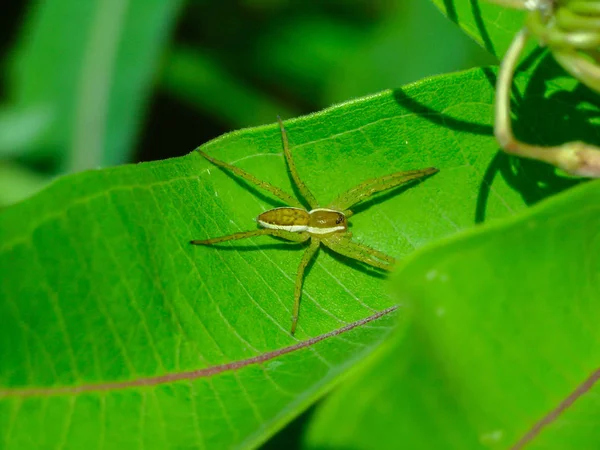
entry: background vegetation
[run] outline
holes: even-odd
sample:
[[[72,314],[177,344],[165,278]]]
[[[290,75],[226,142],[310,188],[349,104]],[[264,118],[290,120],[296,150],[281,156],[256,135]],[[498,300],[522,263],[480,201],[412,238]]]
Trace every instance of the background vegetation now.
[[[492,58],[438,13],[430,2],[382,1],[302,2],[253,0],[237,2],[135,0],[127,3],[119,2],[49,0],[12,2],[2,20],[3,73],[0,118],[0,203],[6,205],[33,193],[56,175],[129,162],[147,161],[183,155],[205,142],[231,130],[274,122],[277,113],[287,119],[319,110],[327,106],[433,75],[493,62]]]

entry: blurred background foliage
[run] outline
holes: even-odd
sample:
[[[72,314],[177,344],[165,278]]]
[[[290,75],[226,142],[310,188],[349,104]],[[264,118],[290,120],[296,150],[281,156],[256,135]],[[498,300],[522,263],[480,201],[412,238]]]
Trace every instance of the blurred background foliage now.
[[[284,0],[81,0],[29,0],[9,2],[3,7],[1,34],[2,66],[0,116],[0,208],[30,196],[58,175],[89,169],[183,155],[199,145],[230,130],[274,122],[277,114],[288,118],[317,111],[332,104],[405,84],[428,76],[496,62],[439,13],[430,2],[410,0],[344,0],[318,1]]]

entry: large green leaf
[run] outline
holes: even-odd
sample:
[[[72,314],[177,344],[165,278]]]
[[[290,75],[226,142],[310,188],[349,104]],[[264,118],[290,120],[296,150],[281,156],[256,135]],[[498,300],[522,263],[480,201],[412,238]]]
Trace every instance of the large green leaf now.
[[[29,151],[51,155],[62,164],[66,171],[80,170],[121,163],[128,161],[141,116],[152,82],[152,75],[177,14],[181,1],[143,0],[99,0],[75,2],[67,0],[39,0],[33,3],[13,58],[10,91],[14,97],[10,99],[16,110],[30,114],[37,112],[51,118],[51,127],[45,123],[44,133],[29,142]]]
[[[34,198],[0,211],[0,266],[3,276],[0,297],[2,363],[0,367],[0,432],[4,448],[63,445],[69,447],[166,446],[243,446],[259,443],[325,391],[347,367],[367,353],[390,332],[390,314],[369,324],[358,322],[394,305],[380,276],[346,260],[322,251],[306,278],[298,332],[294,339],[289,334],[294,278],[301,251],[263,237],[221,248],[191,247],[187,241],[254,228],[253,216],[277,203],[218,170],[195,152],[183,158],[83,173],[62,178]],[[434,79],[343,104],[287,124],[300,175],[324,204],[360,181],[400,170],[437,166],[441,172],[417,185],[384,195],[355,210],[352,229],[355,238],[399,258],[430,241],[458,232],[486,219],[510,215],[531,203],[575,183],[555,176],[545,164],[512,161],[499,154],[490,130],[493,90],[489,71],[478,70]],[[276,125],[235,132],[203,145],[204,150],[291,192]],[[565,100],[533,96],[524,106],[533,133],[540,129],[559,140],[568,132],[585,132],[586,121],[575,121],[572,128],[554,127],[547,130],[538,108],[566,107]],[[357,328],[345,331],[344,327],[353,322]]]
[[[600,430],[598,426],[599,388],[593,384],[600,378],[600,302],[600,203],[600,182],[595,181],[563,194],[518,217],[461,236],[439,245],[433,245],[409,258],[399,272],[395,287],[401,301],[412,306],[414,323],[405,339],[389,345],[369,368],[329,398],[318,412],[309,435],[309,448],[379,448],[423,448],[468,449],[483,448],[504,449],[518,443],[517,448],[569,449],[596,448],[600,446]]]

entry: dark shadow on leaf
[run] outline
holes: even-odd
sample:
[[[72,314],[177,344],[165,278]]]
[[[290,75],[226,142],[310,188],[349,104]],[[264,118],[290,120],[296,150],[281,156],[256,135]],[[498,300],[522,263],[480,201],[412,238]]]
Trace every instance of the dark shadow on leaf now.
[[[394,90],[393,95],[395,100],[401,107],[409,110],[413,113],[419,115],[423,118],[442,127],[448,128],[458,132],[467,133],[478,135],[487,135],[493,138],[493,126],[486,124],[480,124],[462,120],[448,116],[420,103],[406,94],[401,88]],[[476,220],[483,221],[485,217],[485,211],[489,194],[490,184],[494,177],[497,169],[496,165],[492,163],[492,167],[487,169],[485,178],[482,182],[476,208]],[[496,79],[494,72],[488,68],[482,69],[484,74],[493,87]],[[360,205],[356,208],[351,208],[356,214],[372,205],[370,201],[366,201],[364,205]],[[387,199],[391,196],[399,194],[395,191],[375,198],[373,202],[377,203],[381,202],[380,197]]]
[[[495,49],[484,22],[479,5],[479,0],[470,0],[473,17],[480,36],[483,42],[484,48],[493,55],[497,56]],[[446,17],[454,23],[460,26],[460,22],[455,8],[454,0],[443,0]]]
[[[278,450],[282,449],[291,450],[299,450],[303,448],[303,437],[306,433],[311,420],[312,420],[318,406],[321,402],[321,399],[319,401],[310,406],[307,410],[303,412],[275,434],[275,435],[259,448],[262,450]]]
[[[569,104],[572,110],[576,110],[577,101],[573,99],[556,102],[557,94],[571,96],[567,91],[561,91],[545,99],[546,85],[551,79],[565,74],[549,54],[539,47],[529,55],[524,62],[520,64],[518,71],[528,69],[538,64],[523,96],[514,82],[512,87],[511,112],[517,116],[513,121],[515,135],[520,136],[529,143],[548,145],[557,144],[581,138],[567,134],[574,129],[589,126],[589,117],[578,117],[576,121],[581,122],[576,126],[572,124],[560,124],[557,129],[552,130],[547,125],[547,121],[565,114],[564,105]],[[475,214],[475,223],[484,222],[486,206],[492,184],[497,172],[500,172],[508,184],[520,193],[527,204],[532,204],[578,183],[575,179],[557,176],[554,168],[544,163],[508,155],[499,149],[497,154],[487,168],[480,187]],[[482,70],[492,86],[496,85],[496,73],[487,67]],[[517,118],[524,115],[528,116],[527,120]],[[551,141],[553,132],[557,137]]]
[[[456,9],[453,0],[443,0],[445,11],[445,13],[449,20],[458,25],[459,24]]]
[[[549,53],[538,49],[530,54],[520,67],[533,68],[533,73],[522,95],[514,83],[512,91],[511,111],[514,117],[513,124],[515,136],[528,143],[548,146],[561,144],[571,141],[581,140],[592,143],[600,143],[600,133],[596,124],[600,122],[600,97],[583,85],[579,84],[558,65]],[[485,214],[492,184],[497,173],[501,174],[507,183],[519,193],[527,204],[531,204],[562,191],[581,182],[582,180],[562,176],[550,165],[537,161],[505,155],[499,148],[499,153],[490,163],[481,181],[480,191],[475,209],[475,221],[480,222],[485,221]],[[396,101],[401,107],[414,113],[431,122],[458,132],[489,136],[493,139],[493,129],[491,125],[475,123],[448,116],[430,108],[409,97],[402,89],[396,89],[393,94]],[[572,79],[574,88],[555,91],[547,96],[548,89],[556,89],[556,78]],[[495,70],[487,68],[482,70],[491,86],[495,86],[496,80]]]
[[[478,194],[475,216],[475,223],[482,223],[485,219],[486,208],[494,178],[498,172],[503,170],[502,167],[510,164],[509,157],[506,153],[499,151],[492,160],[485,172]]]
[[[402,88],[398,88],[393,91],[393,96],[395,100],[401,107],[406,109],[428,121],[441,126],[447,128],[460,132],[464,132],[479,135],[486,135],[493,136],[493,127],[487,124],[480,124],[467,121],[448,116],[421,103],[406,94]]]
[[[600,142],[599,128],[594,124],[600,116],[600,105],[598,95],[572,79],[573,90],[557,90],[548,96],[546,92],[558,78],[571,78],[555,61],[550,54],[546,53],[531,76],[524,93],[512,106],[514,134],[517,138],[531,144],[549,146],[562,144],[567,142],[581,140],[592,143]],[[531,204],[580,183],[582,180],[558,175],[556,169],[552,166],[538,161],[510,156],[511,163],[500,166],[501,172],[506,181],[521,194],[527,204]]]
[[[488,124],[476,123],[448,116],[423,104],[406,94],[402,88],[398,88],[393,91],[393,96],[396,102],[402,107],[420,116],[424,119],[441,126],[459,132],[464,132],[479,135],[486,135],[493,136],[493,126]],[[519,70],[524,70],[535,64],[543,53],[543,49],[537,49],[529,55],[519,67]],[[488,67],[481,68],[484,75],[488,80],[492,88],[495,89],[497,69],[492,69]],[[513,93],[519,98],[519,91],[513,88]]]
[[[312,450],[358,450],[363,447],[352,447],[336,445],[330,444],[332,445],[311,445],[310,448]]]
[[[522,72],[527,71],[533,66],[539,62],[543,56],[549,54],[546,48],[538,46],[528,54],[526,58],[521,62],[519,63],[516,72]]]
[[[530,52],[527,56],[518,66],[516,70],[516,73],[527,71],[534,65],[539,63],[542,56],[546,51],[544,48],[536,47],[536,49]],[[497,68],[493,69],[489,67],[483,67],[482,71],[489,82],[491,87],[495,90],[497,81]],[[513,82],[511,89],[511,102],[518,102],[522,100],[521,93]]]
[[[475,23],[480,35],[483,42],[484,48],[488,51],[493,55],[498,56],[495,49],[486,27],[483,19],[479,5],[479,0],[470,0],[472,13]]]

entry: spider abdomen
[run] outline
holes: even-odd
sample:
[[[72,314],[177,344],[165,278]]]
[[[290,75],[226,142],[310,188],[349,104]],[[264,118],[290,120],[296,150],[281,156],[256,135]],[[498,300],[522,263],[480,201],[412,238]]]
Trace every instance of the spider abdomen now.
[[[347,224],[346,219],[343,213],[335,210],[320,208],[309,211],[300,208],[290,207],[280,207],[265,212],[259,215],[257,220],[260,225],[265,228],[276,229],[294,232],[308,232],[312,234],[323,235],[339,232],[347,231]]]
[[[309,212],[301,208],[289,207],[280,207],[264,212],[258,216],[257,220],[260,225],[265,228],[276,229],[294,232],[298,232],[307,231],[309,225],[310,217]]]

